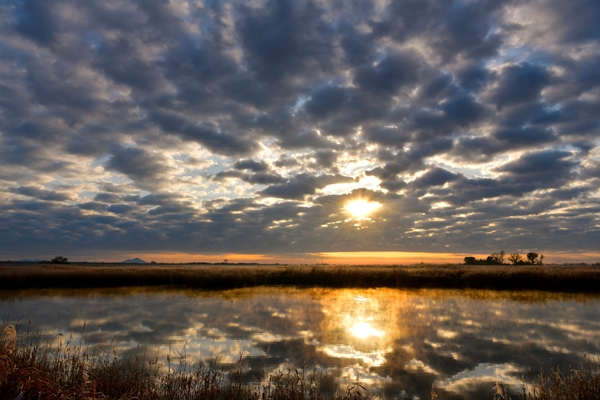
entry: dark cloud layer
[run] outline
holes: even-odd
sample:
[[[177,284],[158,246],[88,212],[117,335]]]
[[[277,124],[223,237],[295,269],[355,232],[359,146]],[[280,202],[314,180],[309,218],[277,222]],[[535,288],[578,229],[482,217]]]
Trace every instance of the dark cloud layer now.
[[[140,252],[304,252],[361,250],[471,252],[539,250],[543,251],[586,252],[598,250],[599,228],[600,97],[598,1],[586,0],[469,1],[416,1],[362,2],[265,0],[208,2],[46,1],[4,1],[0,6],[0,237],[2,258],[59,253]],[[369,220],[355,221],[343,208],[346,201],[362,196],[383,204]]]

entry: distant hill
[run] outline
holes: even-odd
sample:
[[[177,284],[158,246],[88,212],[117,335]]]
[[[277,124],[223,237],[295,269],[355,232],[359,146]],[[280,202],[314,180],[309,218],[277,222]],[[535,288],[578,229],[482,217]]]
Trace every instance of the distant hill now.
[[[122,263],[133,264],[148,264],[147,262],[137,257],[133,259],[129,259],[122,261]]]
[[[19,259],[21,260],[16,260],[16,262],[40,262],[43,260],[39,259]]]

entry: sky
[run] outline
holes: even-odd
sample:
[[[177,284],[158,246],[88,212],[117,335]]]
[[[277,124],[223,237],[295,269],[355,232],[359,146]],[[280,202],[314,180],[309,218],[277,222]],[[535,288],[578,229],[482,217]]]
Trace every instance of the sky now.
[[[537,251],[548,255],[545,261],[600,260],[600,3],[596,0],[452,0],[233,0],[229,1],[5,0],[0,3],[0,259],[45,258],[61,254],[72,259],[116,260],[141,255],[163,261],[201,261],[205,259],[313,261],[380,258],[390,261],[407,254],[425,254],[421,258],[461,260],[464,255]],[[373,210],[366,215],[353,214],[347,203],[361,199]]]

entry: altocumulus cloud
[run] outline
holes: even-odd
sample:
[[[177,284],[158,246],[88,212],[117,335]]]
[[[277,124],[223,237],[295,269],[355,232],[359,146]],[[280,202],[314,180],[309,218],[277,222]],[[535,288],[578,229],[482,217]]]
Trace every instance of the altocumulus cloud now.
[[[487,252],[501,249],[579,252],[595,251],[600,240],[600,28],[600,3],[596,0],[356,1],[315,0],[145,1],[5,0],[0,6],[0,257],[5,258],[59,253],[108,254],[112,251],[145,252],[305,252],[361,250],[380,251]],[[359,196],[375,199],[383,205],[370,220],[352,221],[343,209],[346,200]]]

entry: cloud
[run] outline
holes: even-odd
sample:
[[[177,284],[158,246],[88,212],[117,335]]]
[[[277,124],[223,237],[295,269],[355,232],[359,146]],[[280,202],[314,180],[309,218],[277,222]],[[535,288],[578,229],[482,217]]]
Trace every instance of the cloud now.
[[[106,169],[118,172],[125,175],[142,188],[154,189],[164,183],[167,173],[172,169],[166,164],[166,160],[160,155],[154,155],[142,149],[134,147],[127,147],[117,146],[113,151],[105,166]]]
[[[117,195],[113,193],[100,192],[94,197],[94,201],[96,201],[106,203],[118,203],[122,200],[121,196]]]
[[[402,146],[410,141],[411,137],[410,133],[403,129],[400,129],[396,126],[386,126],[382,127],[375,127],[368,132],[367,136],[369,140],[376,143],[398,147]]]
[[[307,195],[315,194],[317,189],[321,189],[332,184],[346,182],[352,182],[352,178],[340,175],[325,175],[313,176],[306,174],[300,174],[287,182],[276,185],[272,185],[261,191],[259,193],[265,196],[277,197],[287,199],[292,199],[301,200]]]
[[[484,136],[469,138],[463,138],[458,141],[453,150],[453,154],[464,159],[479,160],[489,160],[490,157],[500,153],[504,153],[518,149],[531,148],[548,145],[559,140],[558,136],[548,128],[544,129],[528,126],[526,127],[504,127],[499,129],[490,136]]]
[[[266,162],[249,159],[240,160],[233,163],[233,170],[225,170],[217,173],[210,177],[212,180],[221,182],[227,179],[234,179],[236,178],[248,183],[265,185],[282,183],[286,180],[280,175],[276,173],[269,172],[271,168]]]
[[[465,126],[480,119],[485,114],[485,108],[475,100],[474,96],[462,93],[453,98],[447,99],[441,104],[441,108],[445,113],[448,120],[452,121],[461,126]]]
[[[17,30],[23,34],[44,45],[52,44],[55,40],[56,30],[56,19],[54,11],[50,4],[46,3],[41,3],[33,1],[23,1],[20,13],[16,26]]]
[[[305,104],[305,109],[307,113],[317,118],[323,118],[340,109],[344,104],[350,100],[350,94],[347,88],[335,86],[326,86],[324,87],[316,88],[311,94],[310,99]]]
[[[440,168],[433,168],[422,175],[412,182],[412,186],[419,188],[428,188],[434,186],[440,186],[452,181],[458,179],[458,176],[444,169]]]
[[[409,84],[414,84],[418,77],[419,73],[419,61],[417,55],[403,52],[390,54],[374,65],[362,66],[357,69],[354,78],[354,83],[360,87],[364,91],[388,95],[395,94],[403,86]]]
[[[316,148],[334,148],[338,147],[335,143],[322,136],[320,132],[316,130],[303,130],[301,131],[282,138],[279,144],[283,149],[293,149]]]
[[[505,164],[497,168],[496,171],[504,173],[504,175],[517,180],[526,180],[532,184],[547,183],[551,184],[563,179],[568,178],[571,174],[573,169],[579,163],[568,159],[572,154],[569,152],[557,150],[550,150],[525,154],[514,161]]]
[[[263,172],[269,169],[268,165],[264,161],[246,160],[236,161],[233,165],[235,169],[242,170],[250,170],[254,172]]]
[[[26,1],[0,6],[0,223],[1,257],[34,258],[13,252],[41,249],[117,252],[129,248],[157,251],[204,251],[301,252],[340,249],[478,252],[523,246],[578,252],[594,250],[598,232],[598,163],[600,138],[599,7],[594,0],[465,1],[453,2],[399,0],[354,2],[291,0],[196,2],[73,2],[66,0]],[[383,203],[378,216],[358,228],[347,221],[342,202],[366,189]],[[35,231],[35,220],[46,221],[48,235]]]
[[[257,144],[250,139],[220,131],[219,126],[212,122],[202,122],[192,123],[185,118],[172,112],[166,112],[159,110],[155,110],[152,114],[152,122],[161,127],[164,131],[178,136],[183,139],[197,142],[205,146],[210,150],[216,153],[233,154],[243,154],[250,153],[257,148]]]
[[[321,9],[318,4],[312,1],[301,1],[271,0],[266,3],[264,7],[258,8],[240,6],[236,9],[242,16],[236,24],[236,29],[241,39],[241,44],[247,54],[247,62],[250,69],[260,81],[276,88],[285,83],[285,78],[299,76],[308,69],[320,69],[326,67],[329,62],[328,57],[333,51],[332,43],[329,39],[332,29],[326,19],[325,10]]]
[[[527,63],[522,64],[506,66],[502,70],[497,88],[493,91],[492,98],[496,105],[500,109],[507,105],[513,105],[537,99],[542,89],[550,82],[551,76],[544,67]]]
[[[70,200],[74,200],[74,196],[66,193],[59,193],[54,191],[48,190],[33,186],[25,186],[21,187],[13,188],[12,191],[14,193],[39,199],[47,201],[57,201],[62,202]]]

